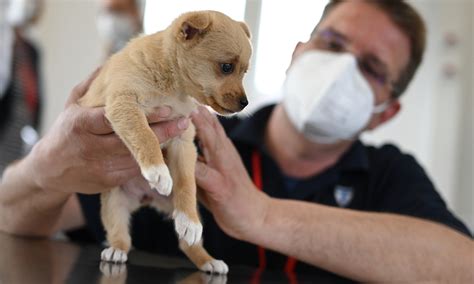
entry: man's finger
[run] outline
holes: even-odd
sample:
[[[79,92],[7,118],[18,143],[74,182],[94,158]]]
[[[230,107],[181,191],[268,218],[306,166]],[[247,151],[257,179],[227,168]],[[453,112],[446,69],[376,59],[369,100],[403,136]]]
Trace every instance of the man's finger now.
[[[155,108],[153,112],[147,115],[147,122],[151,124],[160,122],[164,121],[169,120],[170,115],[172,114],[172,110],[171,107],[167,106],[163,106]]]
[[[208,111],[203,108],[199,107],[197,112],[191,114],[192,120],[196,128],[196,134],[202,146],[202,150],[207,149],[213,149],[216,141],[216,137],[217,133],[212,125],[212,123],[206,116],[205,111]]]
[[[90,86],[93,81],[98,75],[102,67],[98,67],[89,77],[78,85],[74,87],[65,105],[66,107],[72,104],[77,102],[77,100],[86,94]]]
[[[155,134],[160,142],[162,143],[181,134],[189,127],[190,123],[189,118],[180,118],[176,120],[167,121],[150,125]]]
[[[101,135],[109,134],[113,132],[111,125],[107,118],[105,116],[105,110],[102,106],[97,108],[88,108],[82,112],[82,116],[81,118],[83,126],[85,130],[92,134]]]
[[[109,172],[123,171],[133,169],[139,169],[138,165],[136,161],[130,153],[126,153],[126,154],[119,155],[115,154],[116,155],[105,156],[104,160],[103,161],[104,168]]]
[[[227,138],[227,135],[222,125],[218,119],[217,115],[214,114],[204,107],[202,107],[199,109],[208,123],[213,129],[215,133],[215,139],[219,142],[216,144],[220,144],[219,145],[224,142],[222,141]]]
[[[115,185],[122,185],[134,178],[141,175],[141,174],[140,170],[138,166],[131,168],[112,172],[109,176],[111,182],[115,183]]]
[[[204,163],[197,161],[195,169],[195,175],[197,186],[201,188],[204,191],[212,196],[214,196],[219,193],[220,190],[223,190],[217,185],[221,179],[218,172],[210,167]]]
[[[207,121],[217,133],[219,138],[226,137],[225,131],[223,128],[216,115],[212,113],[207,109],[205,107],[201,107],[198,111],[202,112],[204,116]]]

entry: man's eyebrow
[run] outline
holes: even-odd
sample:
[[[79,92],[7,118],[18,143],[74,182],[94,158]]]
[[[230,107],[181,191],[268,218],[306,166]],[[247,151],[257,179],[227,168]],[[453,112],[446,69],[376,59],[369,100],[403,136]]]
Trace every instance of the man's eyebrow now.
[[[317,33],[322,35],[323,36],[330,36],[334,37],[338,40],[340,40],[344,42],[350,42],[350,41],[345,35],[338,31],[333,28],[329,27],[328,28],[318,31],[317,32]]]

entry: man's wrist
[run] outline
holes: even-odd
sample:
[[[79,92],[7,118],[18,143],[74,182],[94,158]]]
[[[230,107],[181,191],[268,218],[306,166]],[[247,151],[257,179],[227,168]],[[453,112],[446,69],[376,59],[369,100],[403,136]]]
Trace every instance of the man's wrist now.
[[[48,196],[48,198],[53,198],[53,200],[66,200],[72,194],[67,192],[55,189],[54,187],[47,184],[47,172],[43,173],[42,170],[49,171],[52,169],[48,165],[42,163],[41,155],[44,155],[43,151],[41,148],[41,140],[24,159],[19,162],[18,166],[20,167],[19,171],[24,175],[24,181],[26,185],[32,188],[36,191]]]
[[[262,192],[258,191],[254,200],[258,206],[254,207],[257,209],[252,212],[254,213],[249,222],[251,225],[248,229],[243,231],[242,234],[241,239],[252,243],[260,243],[266,232],[265,228],[267,224],[269,214],[271,214],[270,210],[274,199],[267,195]]]

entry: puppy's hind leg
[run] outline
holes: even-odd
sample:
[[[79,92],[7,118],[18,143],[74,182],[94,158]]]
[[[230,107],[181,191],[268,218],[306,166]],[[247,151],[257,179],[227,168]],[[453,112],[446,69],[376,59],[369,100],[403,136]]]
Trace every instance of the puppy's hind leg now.
[[[202,271],[212,273],[222,274],[226,274],[229,270],[227,265],[221,260],[217,260],[210,256],[207,251],[203,248],[202,243],[202,239],[193,245],[189,245],[184,239],[179,239],[179,247],[192,262]],[[157,199],[155,198],[151,206],[163,213],[169,215],[174,211],[172,201],[169,197],[165,197],[161,196]],[[176,194],[177,190],[172,193]]]
[[[217,260],[210,256],[206,250],[202,247],[202,241],[194,245],[190,246],[184,241],[180,239],[179,244],[180,248],[186,255],[200,270],[211,273],[224,274],[228,273],[229,269],[225,262],[221,260]]]
[[[202,228],[197,208],[196,186],[194,173],[197,156],[197,152],[193,142],[195,131],[194,126],[191,125],[179,139],[175,139],[167,148],[168,162],[174,182],[172,200],[174,209],[173,216],[175,224],[175,228],[178,234],[180,248],[188,257],[200,270],[212,273],[226,274],[228,271],[228,267],[223,261],[215,259],[209,255],[202,245]]]
[[[129,200],[123,191],[119,188],[115,188],[108,192],[101,193],[101,217],[107,236],[107,240],[110,246],[102,251],[101,256],[102,261],[122,263],[126,262],[128,258],[127,255],[131,246],[131,238],[129,232],[129,228],[130,212],[132,211],[131,204],[134,200]]]
[[[200,221],[197,209],[196,186],[194,173],[197,156],[196,148],[193,143],[194,133],[194,127],[190,126],[179,138],[175,138],[167,147],[167,158],[174,185],[172,199],[174,210],[172,216],[174,220],[176,231],[180,240],[185,240],[189,246],[195,244],[200,241],[202,234],[202,225]]]

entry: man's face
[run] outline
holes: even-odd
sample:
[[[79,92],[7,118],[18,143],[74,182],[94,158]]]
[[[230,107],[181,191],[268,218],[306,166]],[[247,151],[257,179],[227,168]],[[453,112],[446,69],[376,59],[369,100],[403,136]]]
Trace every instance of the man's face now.
[[[376,106],[390,99],[394,81],[398,80],[399,76],[409,61],[410,51],[409,38],[401,32],[385,13],[372,4],[359,0],[353,0],[344,2],[336,6],[321,22],[309,41],[305,43],[298,44],[293,55],[293,60],[305,51],[313,49],[320,49],[338,52],[349,52],[356,56],[359,62],[359,67],[372,88],[375,95]],[[382,114],[373,116],[368,128],[372,129],[394,116],[400,107],[397,100]]]

